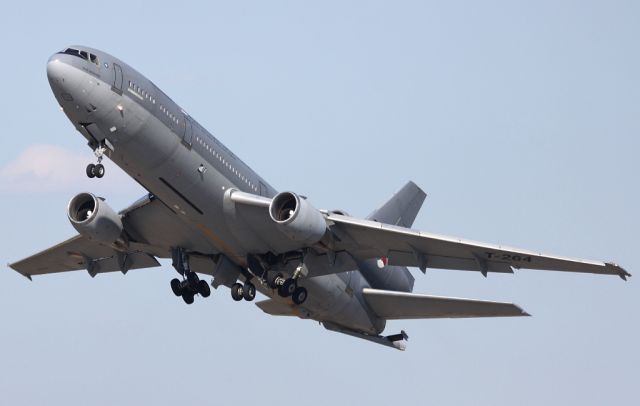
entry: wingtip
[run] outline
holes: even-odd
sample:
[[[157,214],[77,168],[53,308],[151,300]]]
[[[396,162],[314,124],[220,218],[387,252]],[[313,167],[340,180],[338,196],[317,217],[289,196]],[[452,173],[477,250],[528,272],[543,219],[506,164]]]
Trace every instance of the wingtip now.
[[[611,262],[608,262],[604,265],[611,270],[610,273],[618,275],[622,280],[627,281],[627,278],[633,276],[622,267],[615,263]]]
[[[619,277],[625,281],[627,281],[627,278],[631,277],[632,275],[628,272],[625,270],[621,268],[621,272],[622,271],[619,275]]]
[[[7,263],[7,266],[18,273],[31,281],[32,281],[32,279],[31,275],[23,273],[19,269],[15,267],[16,263],[10,264],[12,263]]]

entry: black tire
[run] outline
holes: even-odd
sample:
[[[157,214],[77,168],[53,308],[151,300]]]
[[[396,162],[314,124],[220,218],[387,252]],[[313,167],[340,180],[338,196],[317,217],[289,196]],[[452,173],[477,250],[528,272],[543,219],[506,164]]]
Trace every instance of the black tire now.
[[[182,297],[185,303],[190,305],[191,304],[194,302],[194,297],[193,293],[189,292],[183,292],[182,295]]]
[[[197,288],[199,294],[203,297],[205,298],[210,296],[211,291],[208,283],[204,280],[200,280],[197,285],[198,290]]]
[[[278,289],[278,294],[282,297],[290,297],[293,293],[296,287],[296,283],[294,282],[296,281],[291,278],[287,278],[284,282]]]
[[[183,291],[182,288],[181,282],[179,279],[175,278],[176,279],[172,279],[170,283],[173,293],[177,296],[181,296]]]
[[[186,275],[186,279],[191,287],[195,290],[197,290],[198,284],[200,280],[196,273],[194,272],[188,272]]]
[[[295,304],[299,305],[305,302],[308,296],[308,292],[306,288],[302,287],[297,287],[294,291],[292,295],[292,299]]]
[[[95,171],[95,165],[93,164],[89,164],[86,168],[86,173],[87,177],[92,178],[96,177],[95,176],[94,169]]]
[[[239,301],[243,299],[243,287],[240,283],[236,283],[232,285],[231,290],[231,295],[234,301]]]
[[[105,169],[103,165],[101,164],[97,164],[94,169],[93,172],[96,178],[101,178],[103,177],[105,173]]]
[[[253,301],[255,298],[256,294],[256,290],[255,285],[249,282],[248,282],[244,284],[243,289],[243,298],[247,301]]]

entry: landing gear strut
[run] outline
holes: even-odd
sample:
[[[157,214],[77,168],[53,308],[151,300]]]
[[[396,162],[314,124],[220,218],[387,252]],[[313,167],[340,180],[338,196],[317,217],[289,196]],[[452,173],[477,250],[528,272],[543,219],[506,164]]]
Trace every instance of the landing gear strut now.
[[[106,148],[101,142],[98,147],[94,151],[95,156],[97,157],[98,163],[96,164],[90,163],[86,168],[86,175],[90,178],[102,178],[105,173],[105,167],[101,164],[105,151],[106,153]]]

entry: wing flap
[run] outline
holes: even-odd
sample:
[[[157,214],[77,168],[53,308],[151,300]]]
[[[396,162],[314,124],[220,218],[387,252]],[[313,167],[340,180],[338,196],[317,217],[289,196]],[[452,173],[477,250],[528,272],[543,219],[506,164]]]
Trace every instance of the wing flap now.
[[[367,303],[378,316],[386,320],[407,319],[456,318],[499,317],[530,316],[516,305],[511,303],[485,301],[459,298],[434,296],[381,290],[365,288],[363,294]]]

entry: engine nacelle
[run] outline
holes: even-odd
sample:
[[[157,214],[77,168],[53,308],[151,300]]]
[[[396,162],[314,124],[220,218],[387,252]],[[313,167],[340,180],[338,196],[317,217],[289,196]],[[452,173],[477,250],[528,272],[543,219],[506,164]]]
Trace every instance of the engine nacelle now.
[[[95,240],[107,244],[113,244],[119,241],[121,237],[123,229],[123,225],[120,217],[104,200],[90,193],[80,193],[71,199],[68,205],[67,215],[72,225],[80,234],[89,239]]]
[[[316,243],[321,240],[325,233],[327,227],[325,219],[321,212],[316,209],[305,199],[292,192],[282,192],[275,196],[270,204],[269,211],[272,220],[277,224],[281,231],[291,239],[295,241],[309,245]]]

